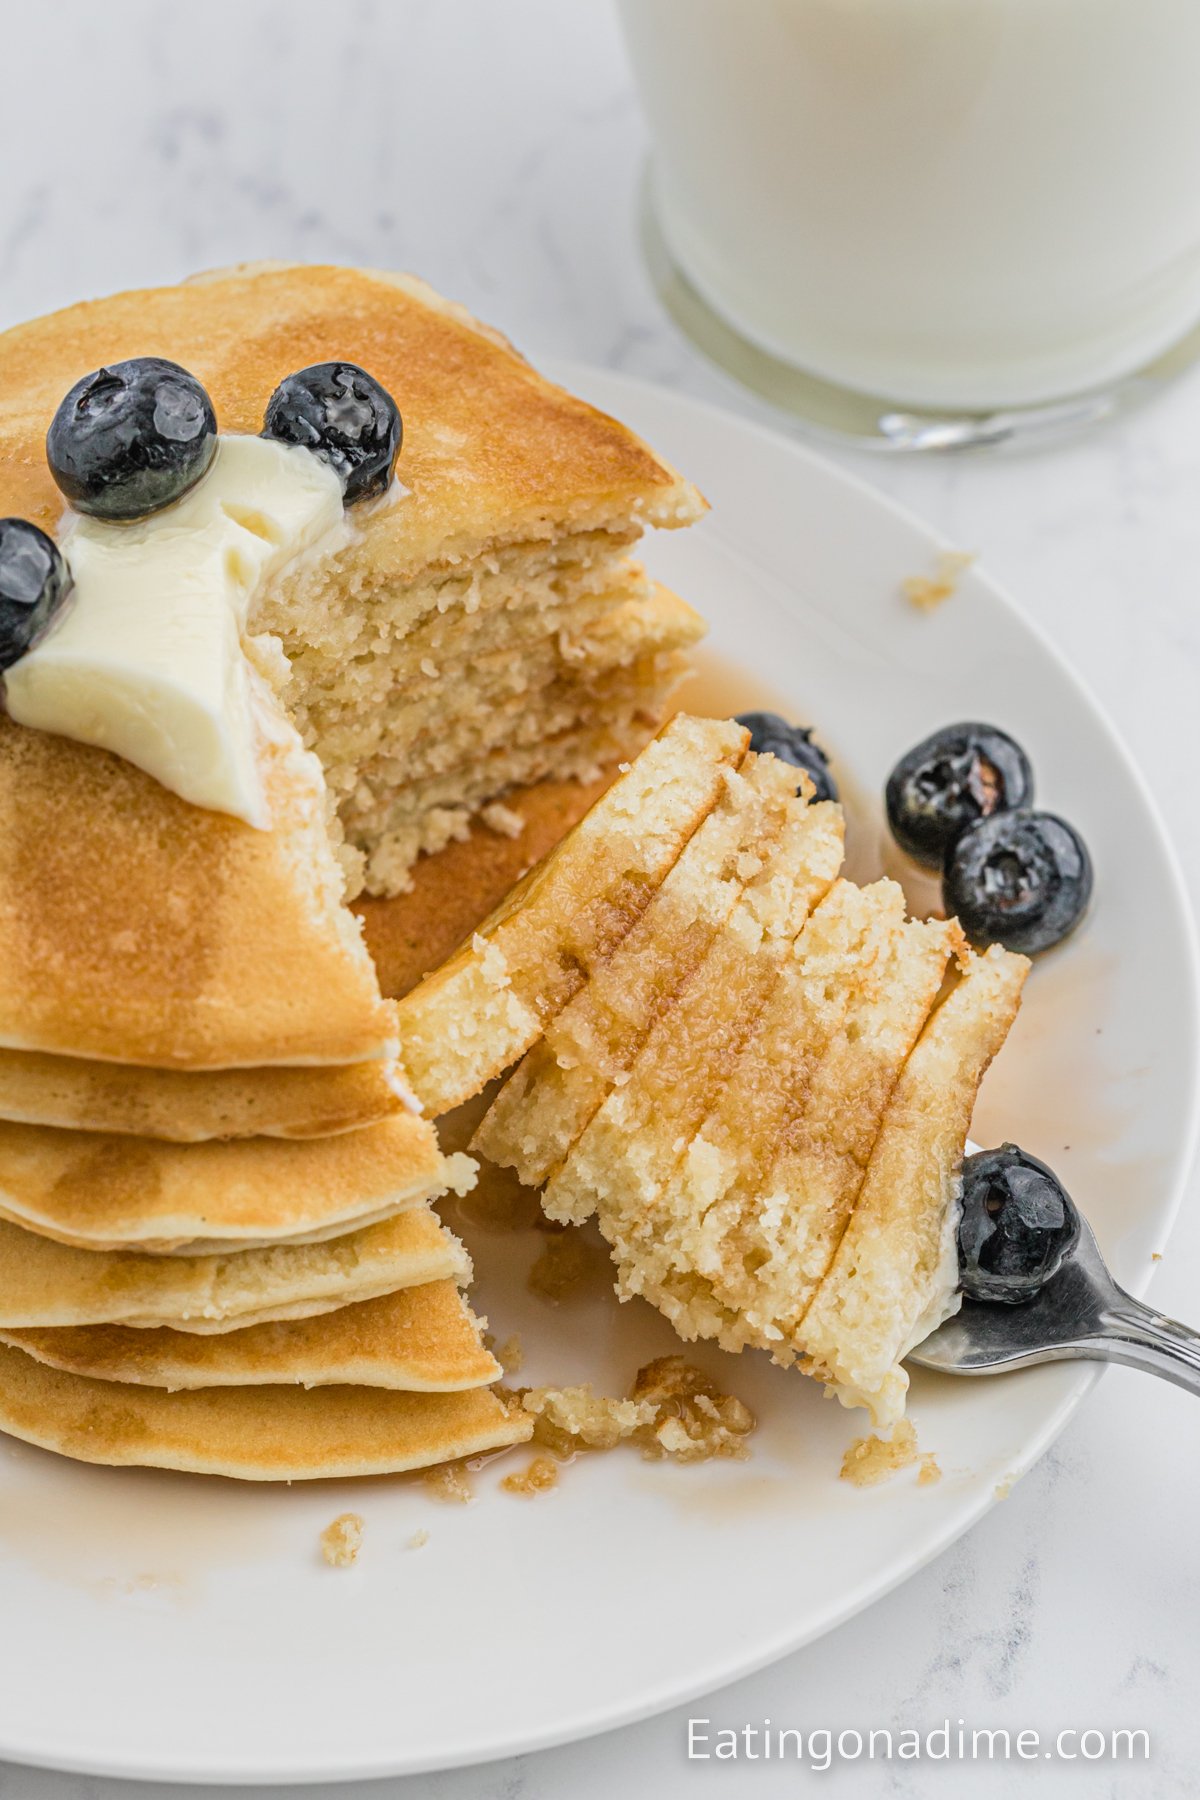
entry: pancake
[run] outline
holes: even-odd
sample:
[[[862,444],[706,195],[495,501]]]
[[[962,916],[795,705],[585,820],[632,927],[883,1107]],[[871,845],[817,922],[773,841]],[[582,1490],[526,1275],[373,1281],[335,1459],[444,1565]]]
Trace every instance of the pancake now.
[[[154,1069],[0,1048],[0,1119],[63,1129],[124,1134],[184,1143],[263,1136],[298,1140],[326,1136],[370,1125],[404,1110],[404,1089],[397,1065],[384,1060],[315,1068],[271,1068],[202,1072]]]
[[[797,794],[796,770],[772,757],[748,754],[739,771],[725,770],[723,792],[627,936],[555,1018],[500,1091],[474,1139],[473,1148],[494,1163],[514,1168],[525,1186],[541,1185],[555,1171],[608,1093],[628,1069],[657,1018],[668,1009],[682,985],[694,974],[759,861],[788,825],[803,822],[807,800]],[[835,835],[840,846],[840,817]]]
[[[92,1251],[130,1249],[191,1255],[247,1249],[266,1244],[303,1244],[338,1236],[453,1189],[466,1193],[474,1181],[468,1158],[442,1159],[433,1125],[407,1111],[358,1131],[299,1142],[261,1138],[184,1145],[135,1137],[62,1130],[0,1122],[0,1217],[69,1245]]]
[[[477,1454],[529,1440],[533,1417],[509,1406],[488,1388],[450,1394],[413,1394],[361,1387],[298,1388],[274,1387],[214,1388],[178,1393],[93,1380],[53,1370],[16,1349],[0,1348],[0,1429],[24,1441],[83,1461],[116,1466],[145,1466],[263,1481],[289,1481],[392,1473]]]
[[[423,1205],[322,1244],[250,1250],[218,1256],[180,1257],[128,1252],[97,1252],[73,1249],[0,1220],[0,1330],[116,1323],[140,1327],[168,1326],[185,1332],[218,1333],[259,1323],[311,1317],[357,1301],[442,1279],[467,1280],[471,1268],[465,1250]]]
[[[106,752],[12,724],[0,715],[0,1046],[101,1060],[189,1069],[360,1062],[397,1054],[396,1027],[353,917],[341,903],[341,877],[326,835],[320,766],[286,733],[262,751],[273,822],[270,832],[186,803],[131,765]]]
[[[695,971],[652,1025],[620,1082],[614,1084],[547,1183],[541,1201],[549,1218],[579,1224],[595,1213],[609,1242],[622,1240],[625,1220],[636,1224],[674,1173],[684,1150],[735,1067],[743,1045],[775,989],[806,919],[833,883],[843,856],[841,808],[827,804],[803,808],[775,842],[768,845],[727,916],[721,921]]]
[[[345,1384],[428,1392],[455,1391],[488,1385],[501,1378],[502,1368],[480,1341],[479,1326],[452,1280],[405,1289],[304,1320],[260,1325],[208,1336],[111,1325],[0,1332],[1,1341],[58,1370],[97,1379],[177,1390],[259,1384],[296,1384],[308,1387]]]
[[[962,978],[929,1019],[897,1083],[877,1137],[855,1210],[798,1332],[812,1373],[827,1381],[846,1405],[868,1405],[877,1424],[892,1425],[903,1413],[909,1377],[900,1365],[907,1352],[959,1306],[955,1232],[961,1167],[978,1085],[1015,1019],[1029,962],[996,946],[983,955],[965,955]]]
[[[535,868],[462,949],[398,1003],[407,1076],[427,1111],[435,1117],[464,1102],[516,1060],[537,1040],[546,1024],[581,987],[590,969],[618,944],[642,912],[693,833],[719,799],[724,771],[741,762],[749,735],[740,725],[677,714],[547,859]]]
[[[898,1078],[936,1000],[951,958],[965,946],[957,921],[907,921],[903,919],[903,895],[890,883],[877,885],[893,891],[899,920],[896,928],[829,983],[846,989],[843,1015],[806,1070],[799,1106],[757,1180],[728,1196],[728,1204],[705,1219],[705,1257],[718,1300],[750,1324],[766,1347],[787,1359],[796,1331],[853,1213],[876,1138]],[[769,1040],[752,1046],[750,1082],[777,1078],[776,1043]]]
[[[202,381],[213,401],[222,431],[258,433],[267,399],[284,376],[314,363],[351,356],[395,396],[404,420],[402,472],[406,503],[360,516],[358,542],[347,551],[365,597],[453,550],[462,558],[493,542],[500,523],[509,537],[548,536],[548,521],[595,529],[635,516],[666,528],[687,523],[704,509],[697,492],[629,430],[545,380],[495,331],[413,276],[316,265],[254,264],[213,272],[178,286],[132,291],[77,305],[14,327],[0,336],[0,513],[23,516],[52,531],[63,506],[43,455],[45,431],[64,393],[89,370],[127,358],[159,354],[179,362]]]
[[[213,273],[198,282],[113,296],[30,322],[0,336],[0,510],[56,528],[62,505],[43,456],[46,427],[71,383],[90,370],[130,356],[162,355],[181,363],[205,383],[223,433],[258,433],[267,399],[282,379],[309,364],[348,358],[368,369],[398,401],[404,424],[400,482],[388,501],[354,509],[348,541],[323,556],[293,559],[252,601],[247,629],[257,665],[323,769],[336,816],[330,821],[349,891],[402,892],[415,855],[445,843],[510,782],[585,773],[583,704],[599,683],[627,666],[638,698],[620,721],[612,713],[607,761],[633,755],[662,716],[681,669],[678,646],[695,641],[703,626],[681,602],[665,603],[628,550],[646,525],[685,526],[705,509],[698,492],[628,430],[547,382],[497,333],[411,277],[325,267],[262,265]],[[532,693],[550,673],[558,710],[496,706],[496,687]],[[664,651],[629,665],[631,606],[653,627],[640,640]],[[424,769],[411,733],[423,724],[438,755],[455,763]],[[39,1039],[26,1047],[100,1055],[83,1044]],[[481,777],[500,732],[509,755]],[[148,912],[151,895],[144,887],[135,910]],[[662,632],[672,609],[678,630]],[[548,741],[537,757],[533,732]]]

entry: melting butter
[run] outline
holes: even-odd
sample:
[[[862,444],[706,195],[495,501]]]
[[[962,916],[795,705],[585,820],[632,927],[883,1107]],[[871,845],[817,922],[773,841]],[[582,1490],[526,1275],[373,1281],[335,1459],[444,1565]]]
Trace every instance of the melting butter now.
[[[340,485],[330,467],[305,449],[255,437],[222,437],[212,467],[193,491],[155,515],[126,525],[70,514],[58,535],[73,575],[74,591],[51,631],[9,669],[4,680],[8,710],[16,722],[112,751],[195,805],[231,814],[263,829],[270,823],[258,762],[255,681],[240,644],[249,610],[259,590],[291,560],[308,551],[334,551],[347,536]]]

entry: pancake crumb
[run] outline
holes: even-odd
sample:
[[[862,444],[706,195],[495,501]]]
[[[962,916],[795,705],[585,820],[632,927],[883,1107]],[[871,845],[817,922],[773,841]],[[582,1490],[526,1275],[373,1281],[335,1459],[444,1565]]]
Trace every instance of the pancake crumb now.
[[[473,1488],[466,1465],[460,1461],[437,1464],[422,1473],[422,1482],[434,1498],[444,1503],[465,1504],[473,1498]]]
[[[917,1478],[917,1486],[924,1486],[934,1485],[942,1479],[943,1472],[934,1453],[924,1453],[919,1460],[919,1470]]]
[[[548,1491],[557,1486],[559,1479],[559,1464],[551,1456],[543,1455],[534,1458],[523,1471],[513,1473],[503,1478],[500,1484],[502,1490],[527,1497]]]
[[[719,1390],[715,1382],[680,1356],[667,1356],[645,1365],[638,1373],[627,1397],[620,1399],[596,1395],[590,1385],[526,1390],[521,1396],[523,1408],[535,1417],[533,1440],[564,1460],[582,1451],[611,1450],[624,1441],[637,1446],[645,1458],[691,1463],[721,1458],[745,1459],[749,1453],[746,1440],[756,1427],[756,1417],[742,1401]]]
[[[411,1550],[419,1549],[428,1543],[430,1534],[427,1529],[422,1528],[417,1531],[407,1540],[406,1547]]]
[[[494,1349],[494,1353],[505,1374],[512,1375],[519,1373],[524,1363],[524,1350],[519,1334],[513,1333]]]
[[[901,591],[910,604],[920,611],[931,612],[953,596],[964,572],[976,559],[976,552],[945,551],[938,556],[934,575],[930,577],[917,576],[906,578],[901,584]]]
[[[916,1431],[910,1420],[902,1419],[895,1425],[890,1439],[883,1439],[875,1434],[854,1440],[845,1453],[840,1472],[840,1478],[860,1487],[875,1485],[920,1462],[922,1466],[921,1483],[927,1486],[941,1477],[933,1456],[922,1457],[919,1452]],[[925,1472],[927,1467],[935,1471],[931,1474]]]
[[[347,1512],[334,1519],[321,1534],[320,1547],[324,1561],[332,1567],[351,1567],[356,1561],[361,1547],[364,1524],[362,1516],[356,1513]]]
[[[479,816],[484,825],[495,834],[512,839],[519,837],[525,830],[525,821],[521,814],[497,801],[483,807]]]

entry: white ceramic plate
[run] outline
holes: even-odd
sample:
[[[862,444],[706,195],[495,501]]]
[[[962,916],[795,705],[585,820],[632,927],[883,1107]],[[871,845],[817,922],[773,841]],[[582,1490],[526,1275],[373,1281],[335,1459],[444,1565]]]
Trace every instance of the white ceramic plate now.
[[[911,1405],[923,1446],[937,1452],[945,1479],[919,1490],[909,1476],[870,1491],[837,1481],[841,1452],[862,1425],[800,1377],[703,1349],[697,1357],[753,1403],[762,1421],[750,1462],[677,1469],[621,1452],[572,1465],[555,1494],[527,1501],[497,1491],[501,1468],[483,1469],[470,1507],[443,1505],[412,1479],[280,1490],[72,1464],[6,1441],[0,1449],[0,1757],[105,1774],[219,1782],[335,1779],[437,1768],[551,1745],[645,1715],[738,1677],[826,1631],[909,1575],[971,1524],[1052,1440],[1092,1376],[1065,1366],[975,1384],[918,1376]],[[896,755],[936,725],[972,715],[1010,727],[1033,753],[1043,799],[1081,826],[1095,854],[1098,894],[1087,926],[1035,970],[1022,1018],[981,1099],[974,1135],[984,1143],[1011,1136],[1057,1165],[1093,1221],[1119,1279],[1139,1291],[1165,1241],[1191,1150],[1196,1086],[1196,987],[1191,934],[1179,879],[1149,798],[1104,718],[1044,641],[980,572],[967,573],[955,599],[923,616],[898,597],[901,578],[930,570],[938,540],[914,520],[799,448],[730,417],[623,379],[573,369],[564,378],[640,430],[702,485],[715,509],[702,526],[651,545],[652,566],[710,618],[727,704],[779,703],[821,729],[851,798],[855,872],[878,871],[887,854],[874,796]],[[523,1286],[539,1237],[474,1232],[482,1301],[498,1333],[523,1332],[529,1378],[627,1383],[641,1361],[674,1346],[662,1320],[601,1296],[552,1309]],[[354,1571],[330,1571],[316,1557],[318,1531],[346,1507],[365,1515],[365,1547]]]

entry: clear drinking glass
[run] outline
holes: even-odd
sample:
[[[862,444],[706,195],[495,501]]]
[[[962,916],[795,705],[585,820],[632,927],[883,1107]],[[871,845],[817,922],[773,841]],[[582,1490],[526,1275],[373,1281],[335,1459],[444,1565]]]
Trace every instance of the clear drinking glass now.
[[[625,33],[653,141],[649,183],[650,228],[675,312],[713,354],[777,399],[811,415],[843,394],[848,417],[876,419],[887,404],[957,414],[1052,406],[1069,396],[1106,394],[1179,343],[1200,322],[1200,0],[618,0]]]

